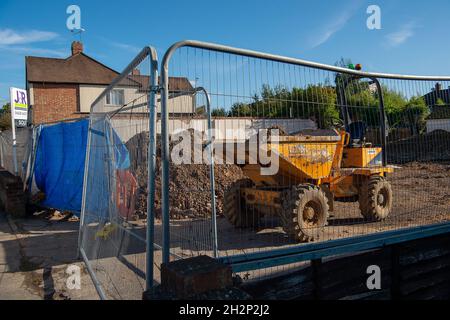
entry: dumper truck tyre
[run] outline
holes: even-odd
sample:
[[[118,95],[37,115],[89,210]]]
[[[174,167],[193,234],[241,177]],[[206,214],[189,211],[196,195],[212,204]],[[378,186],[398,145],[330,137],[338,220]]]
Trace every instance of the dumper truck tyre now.
[[[262,215],[254,206],[247,206],[245,200],[241,196],[241,192],[240,192],[242,188],[250,188],[254,186],[253,182],[249,179],[244,179],[236,181],[229,189],[225,191],[224,196],[224,214],[232,225],[233,225],[237,228],[254,228],[258,226]]]
[[[371,176],[362,183],[359,194],[359,205],[362,216],[368,221],[381,221],[387,218],[391,212],[393,201],[393,194],[391,185],[383,176]]]
[[[308,242],[318,240],[324,228],[327,224],[329,213],[328,199],[325,193],[317,186],[310,184],[303,184],[284,191],[282,196],[283,202],[283,207],[280,214],[281,222],[284,230],[288,236],[293,236],[297,242]]]

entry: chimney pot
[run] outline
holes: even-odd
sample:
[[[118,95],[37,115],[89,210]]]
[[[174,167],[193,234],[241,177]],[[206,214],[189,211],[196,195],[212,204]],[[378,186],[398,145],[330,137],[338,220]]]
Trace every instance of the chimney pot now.
[[[442,87],[443,86],[439,83],[436,83],[435,88],[438,93],[441,91]]]
[[[78,41],[74,41],[73,43],[72,41],[72,45],[71,47],[72,51],[72,55],[75,55],[83,52],[83,43],[82,43]]]

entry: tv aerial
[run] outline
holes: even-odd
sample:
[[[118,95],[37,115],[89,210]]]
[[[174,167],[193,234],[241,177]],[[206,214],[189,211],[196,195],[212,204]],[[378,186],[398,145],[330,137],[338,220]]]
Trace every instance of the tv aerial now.
[[[70,30],[71,32],[74,36],[79,35],[79,39],[81,43],[82,39],[82,33],[86,31],[84,28],[81,28],[77,29],[72,29]]]

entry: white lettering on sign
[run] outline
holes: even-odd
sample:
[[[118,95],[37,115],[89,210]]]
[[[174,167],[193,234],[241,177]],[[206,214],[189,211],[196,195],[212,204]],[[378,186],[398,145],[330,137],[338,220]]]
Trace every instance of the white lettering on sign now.
[[[10,94],[11,108],[12,120],[24,120],[26,121],[28,117],[28,107],[27,94],[26,90],[15,88],[10,88]]]

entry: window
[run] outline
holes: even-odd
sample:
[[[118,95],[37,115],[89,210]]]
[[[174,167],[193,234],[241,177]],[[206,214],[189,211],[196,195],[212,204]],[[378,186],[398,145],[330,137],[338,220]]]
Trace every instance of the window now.
[[[109,105],[120,106],[124,105],[124,90],[118,90],[116,89],[109,92],[106,97],[106,104]]]

